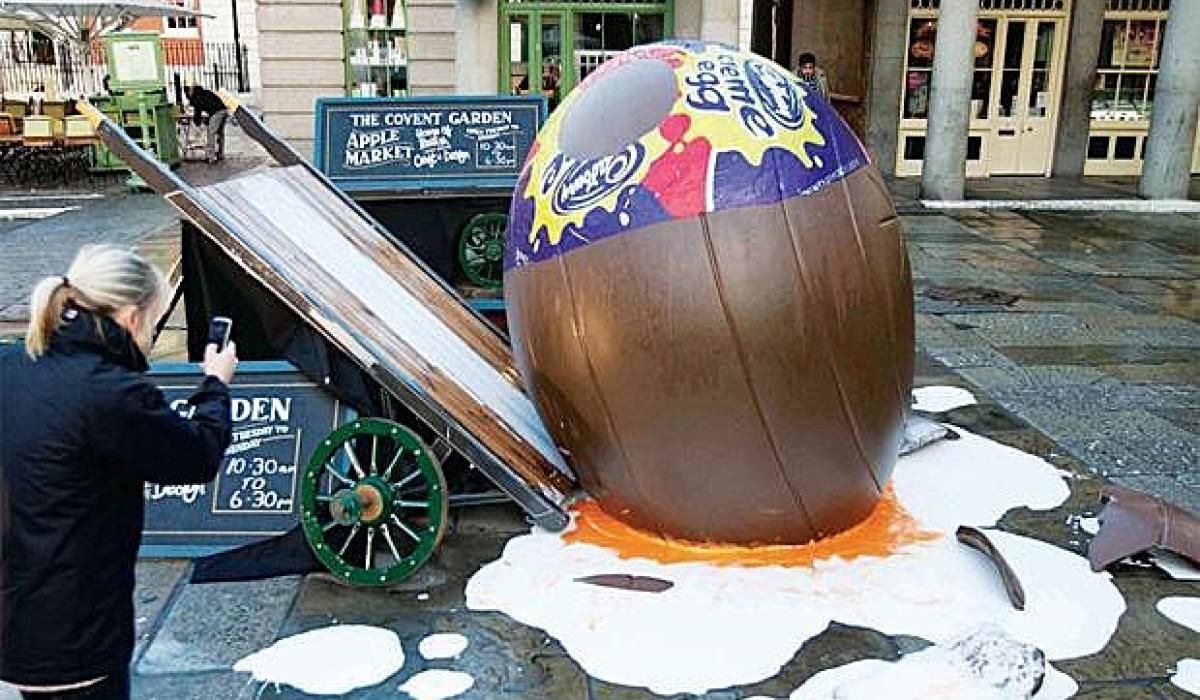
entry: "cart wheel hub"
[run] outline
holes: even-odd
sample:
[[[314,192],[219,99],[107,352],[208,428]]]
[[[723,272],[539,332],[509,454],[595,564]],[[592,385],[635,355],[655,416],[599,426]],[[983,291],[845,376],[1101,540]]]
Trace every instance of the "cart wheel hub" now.
[[[330,513],[334,521],[341,525],[350,525],[360,522],[363,509],[363,504],[356,489],[343,489],[334,494],[330,503]]]

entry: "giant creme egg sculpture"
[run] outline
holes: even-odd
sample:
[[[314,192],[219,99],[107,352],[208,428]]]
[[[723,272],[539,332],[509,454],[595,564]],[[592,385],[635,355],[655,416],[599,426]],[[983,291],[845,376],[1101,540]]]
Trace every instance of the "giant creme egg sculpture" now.
[[[558,108],[542,129],[514,193],[506,252],[505,290],[514,350],[522,375],[544,421],[576,470],[581,483],[607,513],[638,528],[675,538],[726,543],[801,543],[845,530],[866,518],[879,498],[895,463],[911,386],[914,341],[910,274],[898,220],[885,185],[855,136],[832,108],[777,63],[721,45],[684,42],[635,47],[597,68]]]

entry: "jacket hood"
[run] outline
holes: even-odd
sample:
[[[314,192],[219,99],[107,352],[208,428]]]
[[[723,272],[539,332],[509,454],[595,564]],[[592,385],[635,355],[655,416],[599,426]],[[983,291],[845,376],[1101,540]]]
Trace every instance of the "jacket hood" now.
[[[68,306],[63,312],[60,326],[55,332],[51,341],[51,351],[67,354],[86,352],[98,354],[112,362],[137,372],[146,372],[149,367],[145,356],[137,346],[131,334],[109,317]]]

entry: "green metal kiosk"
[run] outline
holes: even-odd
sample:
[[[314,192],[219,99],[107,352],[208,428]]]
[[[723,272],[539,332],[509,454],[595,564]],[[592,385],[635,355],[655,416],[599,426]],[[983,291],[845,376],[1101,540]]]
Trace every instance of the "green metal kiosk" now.
[[[119,125],[144,149],[155,154],[158,159],[169,167],[176,167],[180,161],[176,127],[175,108],[168,99],[165,64],[161,39],[157,33],[123,32],[104,37],[106,62],[109,71],[108,94],[93,98],[93,104],[114,122]],[[123,162],[103,145],[97,145],[93,164],[96,171],[124,171],[128,169]]]

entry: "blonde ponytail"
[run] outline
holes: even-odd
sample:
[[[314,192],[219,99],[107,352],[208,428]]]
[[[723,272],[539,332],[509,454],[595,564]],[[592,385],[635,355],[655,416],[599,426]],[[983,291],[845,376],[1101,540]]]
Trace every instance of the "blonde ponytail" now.
[[[65,276],[47,277],[36,285],[31,296],[30,308],[31,318],[26,338],[26,349],[31,358],[36,359],[45,354],[60,323],[64,309],[68,305],[102,315],[111,316],[122,308],[133,306],[142,312],[143,325],[153,327],[165,297],[165,281],[160,271],[131,250],[109,245],[89,245],[80,249]],[[142,328],[139,333],[148,335],[149,328]]]

